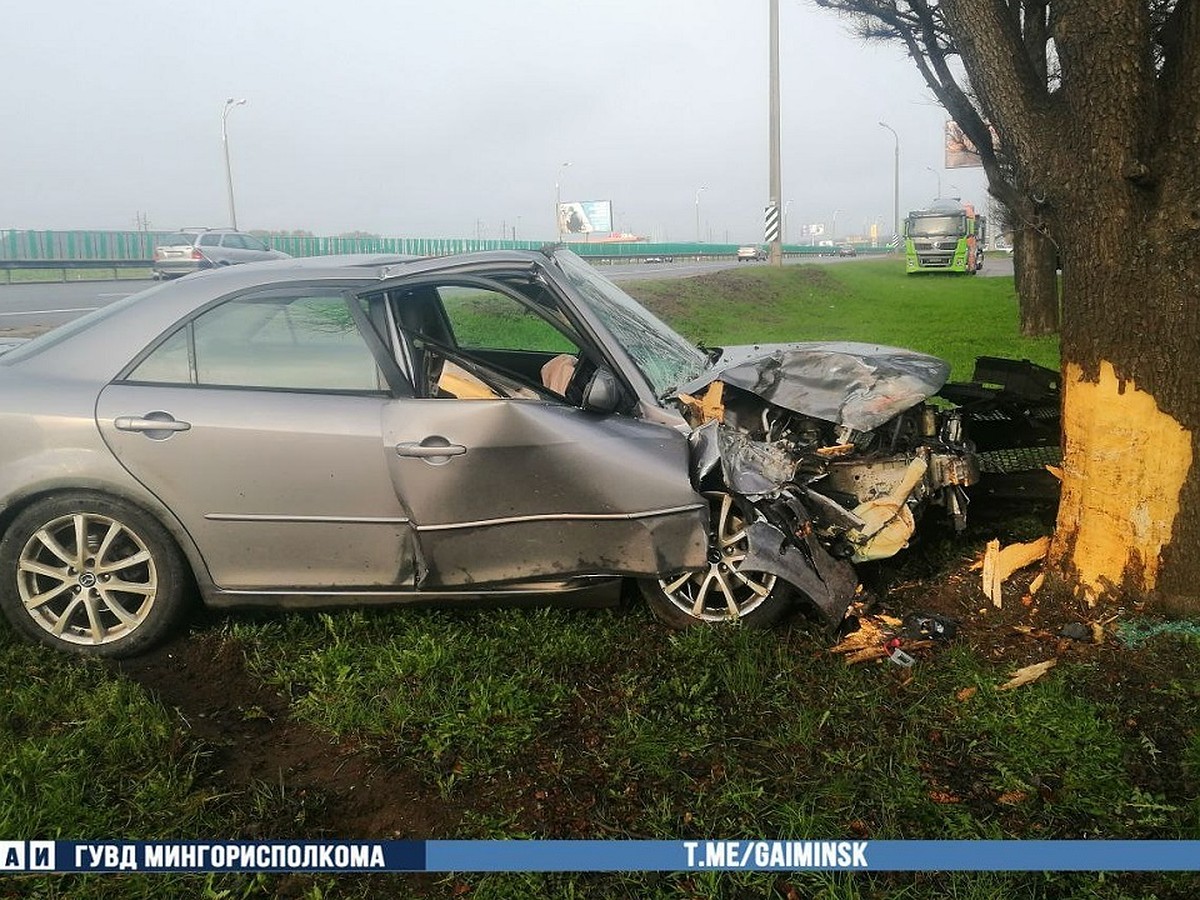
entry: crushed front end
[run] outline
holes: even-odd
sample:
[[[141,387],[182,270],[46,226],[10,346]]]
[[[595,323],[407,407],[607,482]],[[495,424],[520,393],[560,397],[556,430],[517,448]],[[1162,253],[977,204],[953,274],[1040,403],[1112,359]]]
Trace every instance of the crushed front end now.
[[[978,464],[957,409],[936,407],[927,401],[945,382],[949,366],[935,358],[898,349],[846,343],[780,345],[728,350],[706,380],[680,393],[678,403],[692,427],[693,472],[698,488],[706,491],[725,490],[748,501],[761,516],[747,526],[749,553],[741,568],[778,575],[807,596],[832,624],[841,621],[859,583],[851,563],[888,558],[907,546],[919,518],[929,507],[939,507],[958,530],[965,526],[967,500],[963,489],[979,480]]]

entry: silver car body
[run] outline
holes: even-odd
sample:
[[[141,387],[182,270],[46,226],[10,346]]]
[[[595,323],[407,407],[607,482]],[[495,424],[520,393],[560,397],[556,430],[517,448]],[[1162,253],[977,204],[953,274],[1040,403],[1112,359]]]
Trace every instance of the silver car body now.
[[[711,556],[710,511],[714,491],[732,491],[763,510],[740,538],[757,570],[776,574],[800,589],[834,622],[841,618],[857,584],[846,558],[869,559],[896,552],[911,532],[911,509],[939,503],[961,519],[961,489],[979,475],[954,422],[922,404],[945,381],[945,364],[920,354],[864,345],[771,345],[725,351],[724,363],[688,344],[568,251],[551,253],[501,251],[446,258],[330,257],[238,266],[151,288],[0,355],[0,534],[29,503],[57,492],[95,492],[134,504],[154,516],[178,543],[206,603],[314,605],[545,593],[611,594],[624,575],[658,580],[726,565]],[[486,312],[504,300],[571,339],[575,373],[560,391],[537,382],[556,357],[554,349],[471,348],[460,325],[450,332],[449,298],[460,294]],[[293,342],[292,327],[312,324],[262,313],[314,298],[323,323],[309,348]],[[863,517],[890,502],[886,549]],[[231,352],[212,336],[223,317],[242,324]],[[718,401],[725,391],[723,408],[697,418],[698,397]],[[233,354],[215,379],[203,368],[226,351]],[[352,345],[370,372],[341,365]],[[446,392],[449,364],[468,387]]]
[[[155,279],[188,274],[202,269],[289,258],[287,254],[273,249],[256,236],[230,229],[195,229],[184,229],[172,238],[162,240],[154,250],[152,268]]]

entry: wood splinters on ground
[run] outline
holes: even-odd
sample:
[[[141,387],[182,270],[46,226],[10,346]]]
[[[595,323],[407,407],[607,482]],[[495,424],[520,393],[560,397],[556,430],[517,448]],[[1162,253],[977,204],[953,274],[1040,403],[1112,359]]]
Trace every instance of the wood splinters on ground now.
[[[1044,584],[1046,576],[1044,571],[1038,573],[1031,582],[1028,589],[1028,592],[1031,597],[1036,595]]]
[[[882,645],[903,625],[902,620],[887,615],[861,617],[858,621],[859,629],[845,636],[840,642],[830,649],[830,653],[851,654],[866,649],[873,649]]]
[[[990,599],[994,607],[998,608],[1002,607],[1002,590],[1004,582],[1015,572],[1045,558],[1049,550],[1050,537],[1043,537],[1034,541],[1009,545],[1001,549],[998,538],[988,542],[982,562],[982,587],[984,595]],[[1036,591],[1031,582],[1030,594]],[[1036,587],[1042,587],[1040,581]]]
[[[999,687],[998,690],[1010,690],[1031,683],[1037,680],[1057,664],[1057,658],[1053,658],[1039,663],[1029,665],[1017,670],[1009,681]]]

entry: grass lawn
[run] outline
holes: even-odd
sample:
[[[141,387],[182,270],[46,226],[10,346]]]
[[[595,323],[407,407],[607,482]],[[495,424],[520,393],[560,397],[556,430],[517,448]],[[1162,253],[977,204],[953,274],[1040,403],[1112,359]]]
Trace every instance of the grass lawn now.
[[[197,617],[188,635],[145,658],[118,666],[63,658],[29,648],[0,628],[0,672],[7,698],[0,710],[0,836],[27,838],[273,837],[608,838],[1200,838],[1200,640],[1164,634],[1131,648],[1110,636],[1097,645],[1058,640],[1056,624],[1086,614],[1040,597],[1042,613],[1013,599],[1002,611],[979,617],[963,571],[974,549],[989,536],[1028,537],[1044,524],[1029,516],[974,527],[962,540],[933,532],[906,559],[872,569],[869,587],[900,614],[942,597],[972,622],[952,644],[924,653],[911,671],[885,663],[851,667],[828,652],[829,636],[802,616],[767,634],[732,626],[667,633],[639,602],[614,610],[386,610]],[[839,337],[912,346],[948,357],[964,378],[976,353],[1014,355],[1054,366],[1054,343],[1019,339],[1010,282],[1000,279],[906,279],[894,262],[864,262],[730,272],[695,279],[633,283],[629,288],[687,334],[712,344]],[[0,881],[0,897],[333,897],[809,898],[1195,897],[1193,876],[1074,873],[858,875],[731,874],[463,875],[416,877],[258,876],[69,877]],[[1010,692],[997,689],[1017,666],[1051,656],[1060,664],[1042,681]]]
[[[976,356],[989,355],[1031,360],[1057,370],[1058,346],[1056,337],[1024,338],[1018,333],[1017,303],[1011,279],[945,275],[906,276],[902,260],[887,259],[825,265],[790,266],[779,269],[764,267],[724,271],[694,278],[631,282],[625,288],[689,338],[711,345],[793,340],[852,340],[906,347],[939,356],[952,364],[951,380],[969,380]]]

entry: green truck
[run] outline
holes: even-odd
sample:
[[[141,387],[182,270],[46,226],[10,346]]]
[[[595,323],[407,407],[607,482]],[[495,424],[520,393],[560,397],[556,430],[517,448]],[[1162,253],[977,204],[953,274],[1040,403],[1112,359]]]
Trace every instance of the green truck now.
[[[907,273],[936,272],[952,272],[974,274],[982,267],[986,224],[985,217],[977,214],[971,204],[964,204],[954,200],[937,200],[927,209],[911,211],[905,219],[904,228]]]

